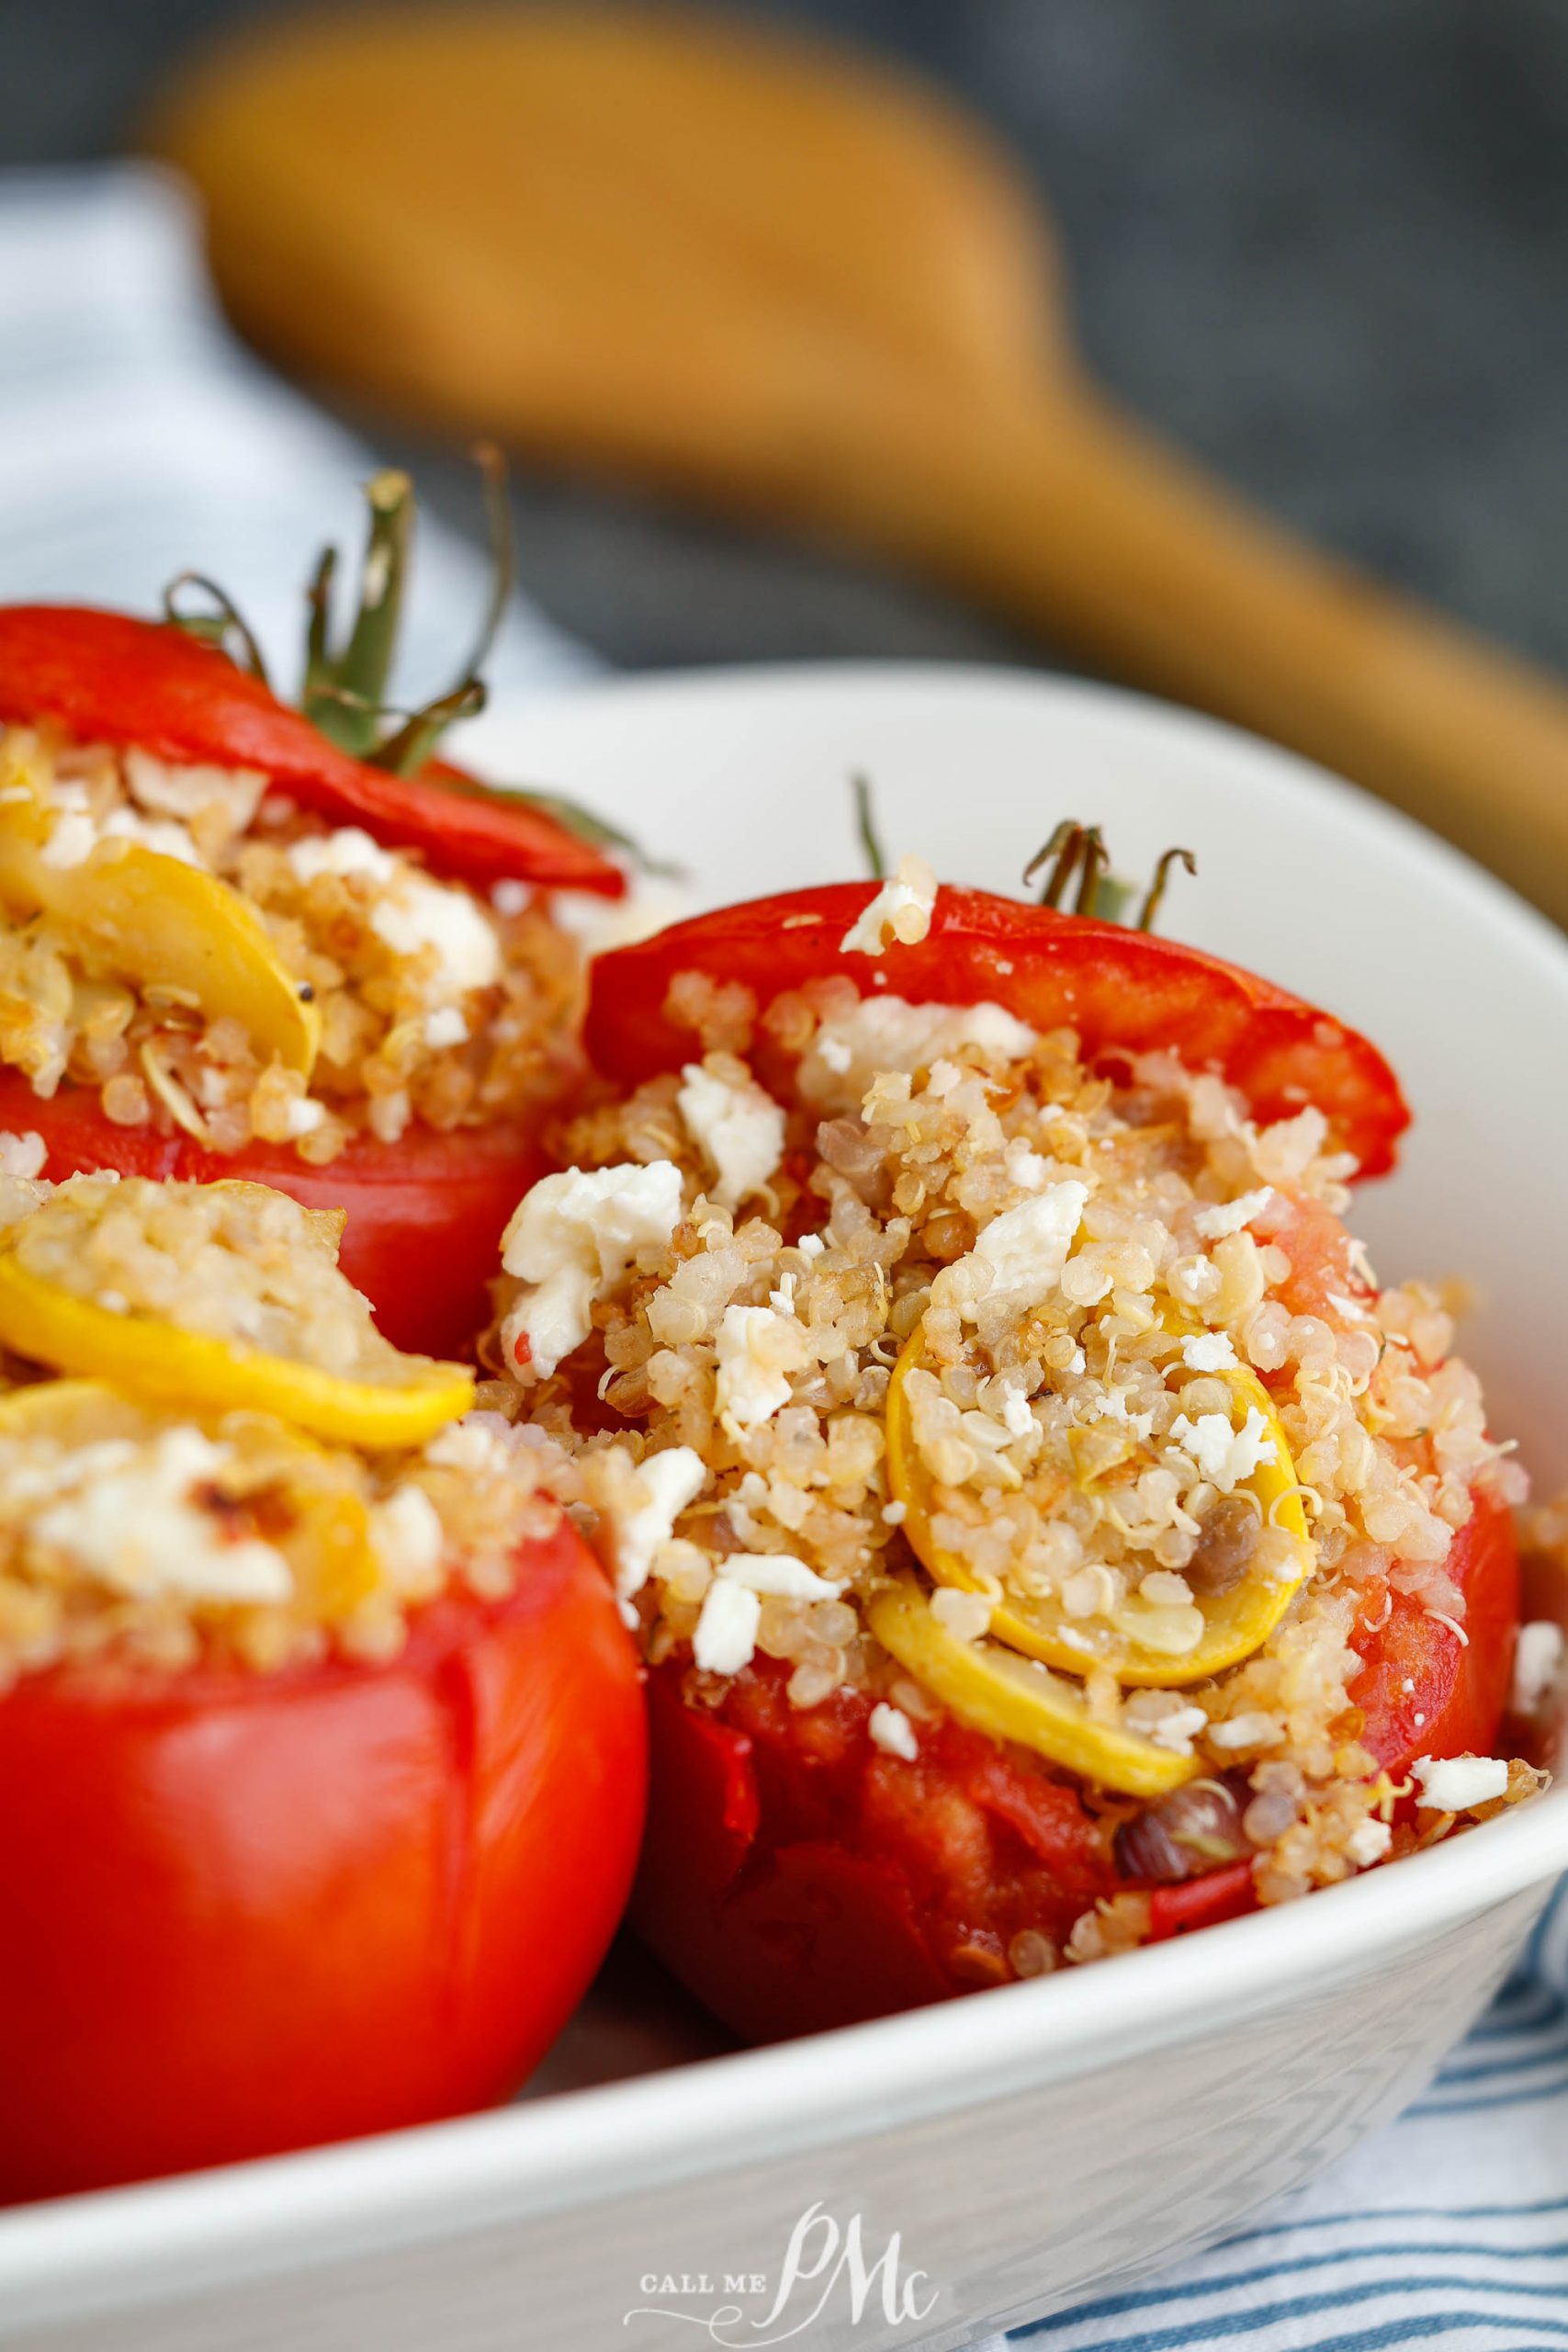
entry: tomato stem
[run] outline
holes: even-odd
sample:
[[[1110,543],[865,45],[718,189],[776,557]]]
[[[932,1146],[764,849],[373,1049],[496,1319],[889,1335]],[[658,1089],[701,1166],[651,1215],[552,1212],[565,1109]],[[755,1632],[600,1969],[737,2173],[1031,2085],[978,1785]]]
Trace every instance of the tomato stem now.
[[[872,876],[879,883],[886,879],[886,854],[876,827],[870,780],[863,772],[854,772],[850,780],[854,801],[857,834]]]
[[[208,575],[187,570],[175,576],[163,592],[165,620],[186,635],[224,653],[271,690],[264,657],[254,635],[226,592]],[[211,599],[214,609],[207,613],[182,611],[177,601],[181,589],[195,588]],[[235,652],[231,639],[238,639],[239,651]]]
[[[1166,850],[1159,859],[1138,915],[1136,928],[1143,933],[1152,931],[1163,900],[1170,873],[1174,865],[1179,863],[1190,876],[1195,876],[1198,869],[1194,854],[1189,849],[1174,847]]]

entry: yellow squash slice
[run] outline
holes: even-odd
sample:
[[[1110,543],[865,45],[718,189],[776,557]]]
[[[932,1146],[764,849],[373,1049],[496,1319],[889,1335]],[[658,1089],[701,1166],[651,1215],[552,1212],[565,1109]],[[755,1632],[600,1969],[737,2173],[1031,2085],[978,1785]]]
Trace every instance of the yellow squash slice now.
[[[271,1415],[321,1440],[374,1450],[416,1447],[470,1408],[475,1377],[468,1368],[388,1350],[367,1366],[365,1377],[348,1377],[141,1315],[118,1313],[41,1279],[20,1266],[13,1249],[0,1249],[0,1344],[67,1374],[93,1374],[131,1396],[214,1413],[248,1409]]]
[[[961,1721],[991,1736],[1019,1743],[1102,1788],[1149,1799],[1181,1786],[1199,1770],[1197,1759],[1178,1755],[1133,1731],[1105,1726],[1092,1720],[1082,1688],[994,1641],[963,1642],[940,1623],[916,1579],[906,1576],[871,1600],[866,1613],[875,1639]]]
[[[1197,1645],[1177,1653],[1141,1642],[1130,1629],[1070,1619],[1053,1598],[1028,1602],[1012,1597],[998,1607],[991,1621],[994,1636],[1014,1649],[1079,1676],[1103,1666],[1125,1684],[1171,1688],[1206,1679],[1256,1652],[1279,1623],[1312,1567],[1311,1547],[1291,1451],[1267,1393],[1251,1371],[1240,1368],[1221,1374],[1233,1394],[1233,1425],[1239,1427],[1253,1406],[1265,1417],[1277,1456],[1237,1488],[1255,1496],[1266,1524],[1273,1523],[1296,1539],[1296,1568],[1283,1577],[1250,1573],[1227,1593],[1195,1598],[1204,1622]],[[933,1486],[915,1446],[908,1387],[910,1373],[931,1368],[924,1351],[923,1327],[918,1326],[896,1364],[886,1402],[888,1484],[905,1510],[904,1531],[916,1555],[937,1582],[964,1589],[978,1589],[979,1581],[964,1561],[937,1544],[931,1531]],[[1135,1620],[1140,1606],[1134,1599],[1122,1614]],[[1160,1612],[1150,1611],[1151,1633],[1156,1629]]]
[[[42,854],[50,830],[49,813],[31,798],[0,804],[0,903],[19,919],[45,913],[80,953],[87,969],[135,983],[178,991],[213,1016],[237,1019],[264,1057],[308,1077],[320,1049],[321,1014],[279,959],[264,923],[238,890],[213,875],[131,840],[102,839],[78,865],[52,866]]]

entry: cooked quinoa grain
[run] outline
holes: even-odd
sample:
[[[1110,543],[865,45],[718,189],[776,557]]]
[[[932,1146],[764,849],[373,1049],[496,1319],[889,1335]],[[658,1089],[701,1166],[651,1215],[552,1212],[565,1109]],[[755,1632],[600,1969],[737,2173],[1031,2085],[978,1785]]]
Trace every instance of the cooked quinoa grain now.
[[[48,1099],[64,1083],[95,1090],[111,1124],[184,1132],[218,1152],[236,1152],[252,1140],[292,1147],[306,1162],[327,1164],[359,1133],[393,1142],[415,1121],[444,1131],[521,1114],[557,1098],[578,1067],[574,1033],[581,1001],[582,951],[525,889],[498,888],[492,902],[428,875],[410,854],[384,849],[358,828],[330,829],[266,790],[261,773],[165,764],[137,750],[71,743],[52,728],[0,729],[0,800],[38,802],[49,820],[42,862],[63,871],[85,861],[100,842],[120,838],[200,868],[234,886],[259,913],[281,965],[321,1015],[321,1047],[309,1081],[260,1055],[237,1020],[209,1017],[176,991],[128,985],[50,920],[0,921],[0,1057]]]

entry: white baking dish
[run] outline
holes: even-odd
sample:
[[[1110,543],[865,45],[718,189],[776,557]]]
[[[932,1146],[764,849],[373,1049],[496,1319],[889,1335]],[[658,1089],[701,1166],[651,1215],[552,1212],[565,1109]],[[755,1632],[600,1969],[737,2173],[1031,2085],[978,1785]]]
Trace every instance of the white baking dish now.
[[[1201,2241],[1314,2171],[1415,2093],[1493,1988],[1568,1854],[1568,1789],[1463,1839],[1299,1905],[1099,1967],[773,2051],[728,2054],[656,1977],[623,1954],[526,2100],[505,2111],[440,2128],[0,2217],[0,2341],[96,2352],[535,2352],[799,2341],[815,2352],[931,2340],[956,2345]],[[1568,1147],[1568,947],[1537,916],[1414,828],[1288,757],[1157,705],[1036,677],[965,671],[841,669],[621,684],[488,718],[473,747],[497,771],[580,794],[687,859],[705,901],[855,872],[846,775],[871,773],[891,848],[919,850],[953,878],[1007,888],[1060,815],[1101,820],[1122,867],[1139,872],[1172,840],[1197,849],[1201,878],[1175,891],[1166,927],[1269,973],[1370,1029],[1400,1069],[1419,1121],[1399,1175],[1358,1204],[1380,1272],[1464,1272],[1484,1294],[1465,1343],[1542,1487],[1568,1480],[1568,1251],[1561,1245],[1561,1170]],[[859,2296],[849,2240],[875,2272]]]

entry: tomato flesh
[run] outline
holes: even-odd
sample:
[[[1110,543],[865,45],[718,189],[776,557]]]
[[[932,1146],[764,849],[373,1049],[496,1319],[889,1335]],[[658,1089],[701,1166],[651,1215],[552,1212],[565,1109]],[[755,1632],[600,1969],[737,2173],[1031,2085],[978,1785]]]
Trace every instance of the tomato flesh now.
[[[324,1168],[305,1163],[291,1147],[252,1143],[235,1154],[212,1153],[184,1134],[115,1125],[104,1116],[96,1091],[68,1087],[44,1101],[17,1071],[0,1071],[0,1131],[40,1134],[48,1149],[45,1173],[53,1181],[102,1169],[156,1180],[208,1182],[235,1178],[267,1183],[313,1209],[347,1211],[339,1262],[345,1276],[370,1299],[385,1336],[405,1350],[440,1356],[466,1356],[489,1316],[489,1283],[498,1271],[500,1237],[520,1197],[544,1171],[544,1159],[528,1126],[511,1122],[442,1133],[415,1125],[394,1146],[362,1134]]]
[[[0,2199],[37,2199],[418,2123],[504,2098],[536,2062],[579,1999],[615,1929],[633,1869],[645,1801],[646,1754],[638,1667],[601,1570],[566,1528],[525,1551],[514,1591],[499,1602],[454,1592],[421,1612],[400,1656],[381,1666],[337,1662],[275,1674],[71,1667],[21,1679],[0,1702]]]
[[[841,952],[840,940],[868,903],[874,885],[849,884],[800,891],[705,914],[595,962],[586,1032],[590,1057],[600,1072],[626,1087],[678,1066],[699,1049],[695,1036],[665,1013],[671,980],[687,970],[750,987],[761,1006],[815,978],[847,978],[866,997],[883,988],[912,1002],[997,1002],[1042,1033],[1068,1024],[1077,1031],[1086,1060],[1168,1050],[1196,1070],[1214,1069],[1241,1091],[1260,1123],[1291,1117],[1310,1102],[1319,1106],[1367,1176],[1388,1170],[1409,1114],[1392,1070],[1371,1043],[1325,1013],[1235,966],[1165,938],[984,893],[943,887],[925,941],[874,957]]]
[[[336,826],[362,826],[385,846],[416,850],[434,872],[483,888],[503,878],[620,897],[627,887],[622,869],[545,812],[521,801],[454,790],[469,780],[439,762],[414,777],[401,777],[354,758],[333,744],[302,713],[280,702],[261,681],[175,628],[113,612],[73,606],[0,606],[0,722],[26,725],[52,718],[78,741],[135,746],[167,763],[260,770],[271,786]]]
[[[669,1661],[649,1675],[652,1770],[649,1823],[631,1915],[641,1935],[692,1992],[740,2035],[762,2041],[858,2021],[1003,1981],[1010,1938],[1032,1927],[1060,1942],[1084,1908],[1122,1885],[1107,1830],[1085,1810],[1076,1788],[950,1720],[921,1729],[914,1765],[882,1755],[868,1737],[869,1699],[843,1690],[818,1710],[792,1709],[784,1690],[788,1668],[760,1657],[711,1712],[682,1698],[683,1666]],[[1506,1699],[1519,1599],[1512,1520],[1504,1506],[1478,1493],[1472,1520],[1457,1535],[1446,1567],[1465,1596],[1469,1647],[1405,1596],[1393,1596],[1385,1623],[1353,1637],[1366,1663],[1349,1695],[1367,1715],[1363,1744],[1398,1779],[1416,1754],[1491,1753]],[[1151,1942],[1237,1916],[1255,1905],[1250,1864],[1245,1860],[1151,1893]]]

